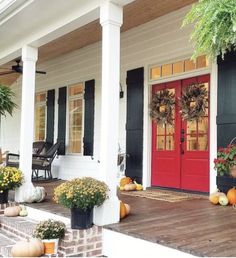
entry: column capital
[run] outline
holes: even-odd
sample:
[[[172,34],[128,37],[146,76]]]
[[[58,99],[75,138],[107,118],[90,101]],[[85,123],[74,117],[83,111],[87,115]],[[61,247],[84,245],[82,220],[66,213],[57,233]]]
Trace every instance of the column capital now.
[[[103,26],[108,24],[112,24],[120,27],[123,23],[123,10],[122,6],[119,6],[115,4],[108,1],[104,1],[100,7],[100,24]]]
[[[22,59],[23,63],[25,61],[31,61],[36,62],[38,58],[38,48],[27,45],[25,46],[23,46],[22,49]]]

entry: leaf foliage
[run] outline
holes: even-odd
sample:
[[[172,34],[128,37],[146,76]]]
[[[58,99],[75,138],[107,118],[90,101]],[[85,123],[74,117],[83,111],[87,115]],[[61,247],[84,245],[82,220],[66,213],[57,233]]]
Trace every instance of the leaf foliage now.
[[[15,94],[10,87],[0,84],[0,115],[6,116],[7,114],[7,113],[11,115],[11,117],[14,109],[15,108],[17,108],[17,105],[12,100],[15,95]]]
[[[199,0],[199,2],[193,5],[192,8],[185,17],[182,25],[183,27],[190,24],[194,24],[194,28],[191,34],[190,39],[194,44],[194,53],[192,57],[194,59],[201,54],[205,54],[213,60],[219,55],[223,56],[227,51],[236,50],[236,0]]]

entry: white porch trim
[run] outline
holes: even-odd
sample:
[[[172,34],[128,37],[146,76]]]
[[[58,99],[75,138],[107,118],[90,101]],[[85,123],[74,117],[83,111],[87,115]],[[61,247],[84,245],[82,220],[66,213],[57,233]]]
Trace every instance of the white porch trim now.
[[[33,188],[33,184],[31,183],[32,165],[32,149],[34,126],[34,111],[35,89],[35,71],[36,63],[38,56],[38,49],[34,47],[28,46],[24,46],[22,49],[23,73],[22,80],[22,94],[21,117],[20,144],[20,160],[19,169],[23,172],[24,176],[24,183],[16,192],[16,202],[24,202],[25,191],[29,189],[29,188]]]
[[[210,145],[209,143],[210,149],[209,148],[210,153],[209,156],[210,168],[210,172],[209,170],[210,176],[209,175],[210,180],[210,184],[209,188],[211,193],[215,191],[217,187],[216,180],[217,173],[215,169],[214,168],[214,160],[217,156],[217,125],[216,121],[217,113],[217,99],[218,79],[218,67],[216,62],[215,61],[212,65],[211,77],[210,86]]]
[[[94,223],[100,226],[107,224],[115,223],[119,221],[119,214],[120,204],[116,194],[117,176],[117,161],[118,145],[119,123],[119,93],[120,71],[120,30],[123,20],[123,8],[112,3],[108,2],[101,6],[100,21],[102,28],[102,92],[101,122],[100,169],[100,178],[108,184],[110,191],[110,195],[108,200],[99,208],[95,210]]]

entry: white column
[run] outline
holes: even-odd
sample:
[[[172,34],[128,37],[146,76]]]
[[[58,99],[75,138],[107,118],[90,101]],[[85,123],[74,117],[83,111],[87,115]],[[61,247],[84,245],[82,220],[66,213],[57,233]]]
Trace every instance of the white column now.
[[[215,169],[214,168],[214,159],[217,158],[217,126],[216,122],[217,110],[217,99],[218,79],[218,67],[216,62],[213,62],[212,65],[211,79],[210,92],[210,161],[209,159],[210,165],[210,172],[209,170],[210,176],[210,193],[214,192],[217,188],[216,181],[216,177],[217,173]]]
[[[100,21],[102,28],[102,92],[101,101],[102,105],[101,110],[101,135],[100,142],[101,140],[100,149],[100,179],[106,182],[110,189],[110,195],[108,200],[99,208],[95,210],[94,222],[98,225],[103,225],[119,222],[119,202],[116,191],[117,189],[117,166],[118,144],[119,118],[119,93],[120,71],[120,29],[123,19],[123,11],[121,7],[109,2],[105,2],[101,7],[100,14]]]
[[[33,141],[34,121],[34,111],[35,89],[35,69],[36,63],[38,56],[38,49],[30,46],[24,46],[22,49],[23,73],[22,78],[22,93],[21,116],[21,120],[20,143],[20,164],[19,169],[23,172],[24,176],[24,183],[16,192],[16,201],[23,202],[27,192],[30,192],[30,189],[33,188],[33,184],[31,183],[32,165],[32,145]]]

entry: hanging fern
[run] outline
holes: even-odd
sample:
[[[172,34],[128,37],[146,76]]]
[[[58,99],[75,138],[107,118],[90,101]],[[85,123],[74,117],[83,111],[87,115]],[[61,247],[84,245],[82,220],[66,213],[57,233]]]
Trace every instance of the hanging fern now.
[[[7,86],[3,85],[0,84],[0,115],[6,116],[7,113],[11,115],[12,115],[13,110],[18,106],[12,101],[12,99],[15,95],[11,88]]]
[[[192,57],[194,60],[198,56],[202,54],[206,54],[209,58],[215,59],[219,55],[223,56],[227,51],[236,50],[236,0],[199,0],[199,3],[194,4],[192,8],[186,16],[183,22],[183,26],[194,23],[194,28],[191,34],[190,39],[194,42],[194,46],[195,50]]]

